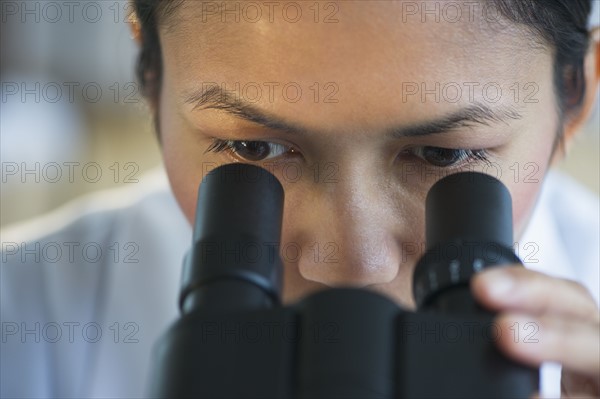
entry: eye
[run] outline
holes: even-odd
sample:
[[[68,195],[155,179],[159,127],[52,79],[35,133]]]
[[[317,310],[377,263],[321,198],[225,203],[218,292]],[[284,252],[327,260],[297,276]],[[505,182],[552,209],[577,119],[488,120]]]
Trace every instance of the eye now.
[[[213,152],[218,153],[228,151],[247,161],[260,161],[275,158],[288,153],[293,154],[298,152],[294,148],[276,143],[263,141],[251,141],[229,140],[213,139],[213,142],[205,152]]]
[[[418,147],[408,151],[409,152],[431,164],[438,167],[446,167],[459,166],[467,162],[474,161],[478,161],[489,162],[486,151],[482,150],[450,149],[448,148],[424,146],[426,147]]]

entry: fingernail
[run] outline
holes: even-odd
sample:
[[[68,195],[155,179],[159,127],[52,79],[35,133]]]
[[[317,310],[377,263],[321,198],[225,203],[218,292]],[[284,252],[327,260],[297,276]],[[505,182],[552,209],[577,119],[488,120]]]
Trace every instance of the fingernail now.
[[[482,273],[480,277],[484,282],[487,287],[488,294],[494,298],[502,298],[508,296],[513,290],[515,285],[514,280],[505,270],[498,269],[496,270],[492,270]]]

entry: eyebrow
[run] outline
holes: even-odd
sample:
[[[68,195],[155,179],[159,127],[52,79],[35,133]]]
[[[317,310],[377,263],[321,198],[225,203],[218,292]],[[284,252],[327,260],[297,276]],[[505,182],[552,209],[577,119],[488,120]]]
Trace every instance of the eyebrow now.
[[[386,136],[393,138],[424,136],[448,132],[461,128],[477,125],[489,126],[494,123],[507,123],[511,120],[517,120],[523,117],[514,107],[502,105],[494,108],[480,102],[475,102],[471,105],[444,116],[423,122],[395,127],[386,130]],[[194,104],[193,110],[215,109],[222,110],[235,117],[264,126],[269,129],[297,135],[315,131],[285,120],[260,110],[251,103],[243,100],[234,92],[225,90],[217,85],[210,86],[184,95],[184,103],[189,104]]]

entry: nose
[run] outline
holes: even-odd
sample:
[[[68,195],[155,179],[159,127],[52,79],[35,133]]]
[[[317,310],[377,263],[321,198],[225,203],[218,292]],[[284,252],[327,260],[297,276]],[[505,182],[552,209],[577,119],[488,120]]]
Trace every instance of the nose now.
[[[385,199],[388,194],[385,188],[361,175],[335,182],[326,190],[318,191],[317,197],[295,212],[302,214],[302,221],[298,221],[302,227],[297,242],[301,250],[297,266],[300,274],[304,279],[334,287],[348,286],[359,287],[389,283],[397,276],[401,261],[393,214],[393,210]]]

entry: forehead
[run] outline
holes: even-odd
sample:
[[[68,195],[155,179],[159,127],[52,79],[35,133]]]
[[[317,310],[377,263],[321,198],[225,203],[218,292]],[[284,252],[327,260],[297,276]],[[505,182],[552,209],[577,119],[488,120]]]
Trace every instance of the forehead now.
[[[166,76],[177,75],[176,83],[181,88],[196,86],[201,82],[234,83],[294,82],[306,88],[315,83],[334,82],[339,91],[336,97],[349,106],[357,96],[365,103],[381,103],[383,99],[390,104],[402,100],[400,93],[416,84],[421,89],[457,85],[467,90],[474,85],[497,84],[507,88],[514,84],[522,86],[533,80],[550,77],[551,61],[549,51],[536,45],[535,38],[522,27],[501,18],[491,1],[481,2],[431,1],[405,2],[381,1],[308,2],[248,2],[242,1],[218,2],[188,1],[183,3],[170,18],[169,27],[161,30]],[[411,104],[413,112],[425,104]]]
[[[525,28],[502,18],[492,1],[477,2],[435,1],[377,1],[311,2],[277,1],[266,2],[244,1],[211,2],[194,0],[181,2],[168,19],[166,35],[193,44],[195,48],[203,48],[205,57],[235,55],[240,59],[247,54],[264,57],[284,54],[293,61],[295,55],[301,55],[304,61],[313,56],[324,62],[330,59],[341,64],[348,59],[359,62],[370,55],[369,61],[378,61],[384,58],[394,60],[407,55],[424,55],[433,60],[444,49],[443,53],[452,53],[456,56],[467,56],[471,53],[488,51],[489,55],[500,50],[525,54],[541,46],[531,46],[537,41]],[[423,57],[412,57],[416,61],[421,61]],[[344,56],[341,61],[334,56]]]

